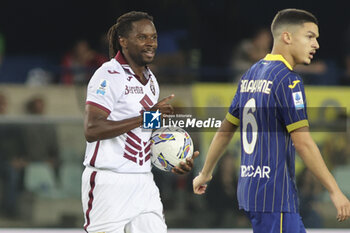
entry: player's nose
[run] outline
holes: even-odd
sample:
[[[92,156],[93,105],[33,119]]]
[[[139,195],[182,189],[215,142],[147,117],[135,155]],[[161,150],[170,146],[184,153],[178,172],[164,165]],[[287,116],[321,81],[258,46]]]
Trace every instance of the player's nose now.
[[[319,43],[316,39],[314,43],[314,48],[317,49],[321,48],[320,47]]]

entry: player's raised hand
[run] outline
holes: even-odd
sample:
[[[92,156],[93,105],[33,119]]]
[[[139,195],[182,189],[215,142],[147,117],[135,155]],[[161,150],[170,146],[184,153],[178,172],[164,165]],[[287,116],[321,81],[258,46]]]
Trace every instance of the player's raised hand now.
[[[169,96],[164,98],[153,106],[150,110],[151,111],[155,111],[159,110],[162,114],[173,114],[174,112],[174,108],[168,102],[174,98],[175,96],[176,95],[172,94]]]
[[[198,157],[199,155],[199,151],[196,151],[192,154],[194,155],[190,158],[186,158],[186,162],[180,162],[180,164],[179,166],[175,166],[172,170],[172,173],[178,174],[183,175],[181,174],[186,174],[192,170],[194,162],[194,159]]]
[[[337,219],[340,223],[341,222],[349,218],[350,216],[350,202],[345,195],[341,192],[336,192],[338,193],[330,194],[331,199],[335,206],[337,210]]]
[[[207,182],[209,182],[212,178],[212,176],[204,176],[201,172],[193,181],[193,190],[195,194],[199,194],[200,195],[205,193],[207,186]]]

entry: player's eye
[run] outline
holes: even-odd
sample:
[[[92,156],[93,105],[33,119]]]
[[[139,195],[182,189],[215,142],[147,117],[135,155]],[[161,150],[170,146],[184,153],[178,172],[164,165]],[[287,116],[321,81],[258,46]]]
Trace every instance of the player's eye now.
[[[138,38],[140,40],[146,40],[146,36],[144,35],[139,35]]]

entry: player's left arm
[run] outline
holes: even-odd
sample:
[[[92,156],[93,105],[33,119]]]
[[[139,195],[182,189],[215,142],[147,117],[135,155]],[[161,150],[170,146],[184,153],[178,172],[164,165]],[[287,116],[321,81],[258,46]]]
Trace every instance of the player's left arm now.
[[[299,155],[302,159],[307,167],[316,177],[328,191],[333,202],[337,210],[337,217],[338,221],[343,221],[350,217],[350,203],[348,199],[342,192],[336,182],[336,181],[328,169],[316,144],[312,138],[309,131],[309,127],[302,127],[291,132],[291,137],[295,147]]]
[[[238,127],[237,125],[233,124],[225,118],[220,127],[216,133],[210,145],[204,165],[200,173],[193,181],[193,190],[195,194],[204,194],[206,190],[207,185],[205,184],[212,179],[212,175],[215,167],[217,163],[223,154],[232,138],[234,134]]]

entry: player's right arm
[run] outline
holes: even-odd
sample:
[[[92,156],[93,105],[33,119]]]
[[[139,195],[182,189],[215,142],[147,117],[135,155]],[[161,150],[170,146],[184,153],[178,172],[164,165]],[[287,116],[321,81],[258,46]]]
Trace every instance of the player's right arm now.
[[[92,104],[87,103],[85,107],[84,129],[85,137],[88,142],[93,142],[99,140],[107,139],[116,137],[142,125],[143,119],[141,115],[139,116],[126,119],[119,121],[113,121],[107,119],[110,113],[104,109],[96,106]],[[158,110],[164,114],[173,114],[173,107],[169,104],[167,102],[174,98],[174,95],[169,95],[171,96],[166,97],[160,101],[149,110],[154,111]]]
[[[238,127],[225,119],[222,123],[221,126],[216,133],[213,139],[209,148],[205,162],[202,170],[198,176],[193,180],[193,190],[195,194],[201,194],[205,193],[206,187],[206,183],[212,179],[212,174],[215,167],[218,161],[223,154],[232,138],[235,132]]]
[[[99,140],[107,139],[115,137],[127,132],[142,125],[142,116],[135,117],[127,119],[120,121],[114,121],[108,120],[109,113],[105,111],[100,108],[90,104],[86,104],[85,109],[84,129],[85,137],[88,142],[93,142]]]
[[[335,206],[337,210],[337,217],[338,221],[343,221],[350,217],[350,203],[338,186],[334,178],[326,166],[326,165],[316,144],[313,140],[309,132],[308,127],[303,127],[291,132],[291,137],[297,152],[304,162],[307,167],[318,179],[322,184],[328,191],[330,195],[331,199]]]

